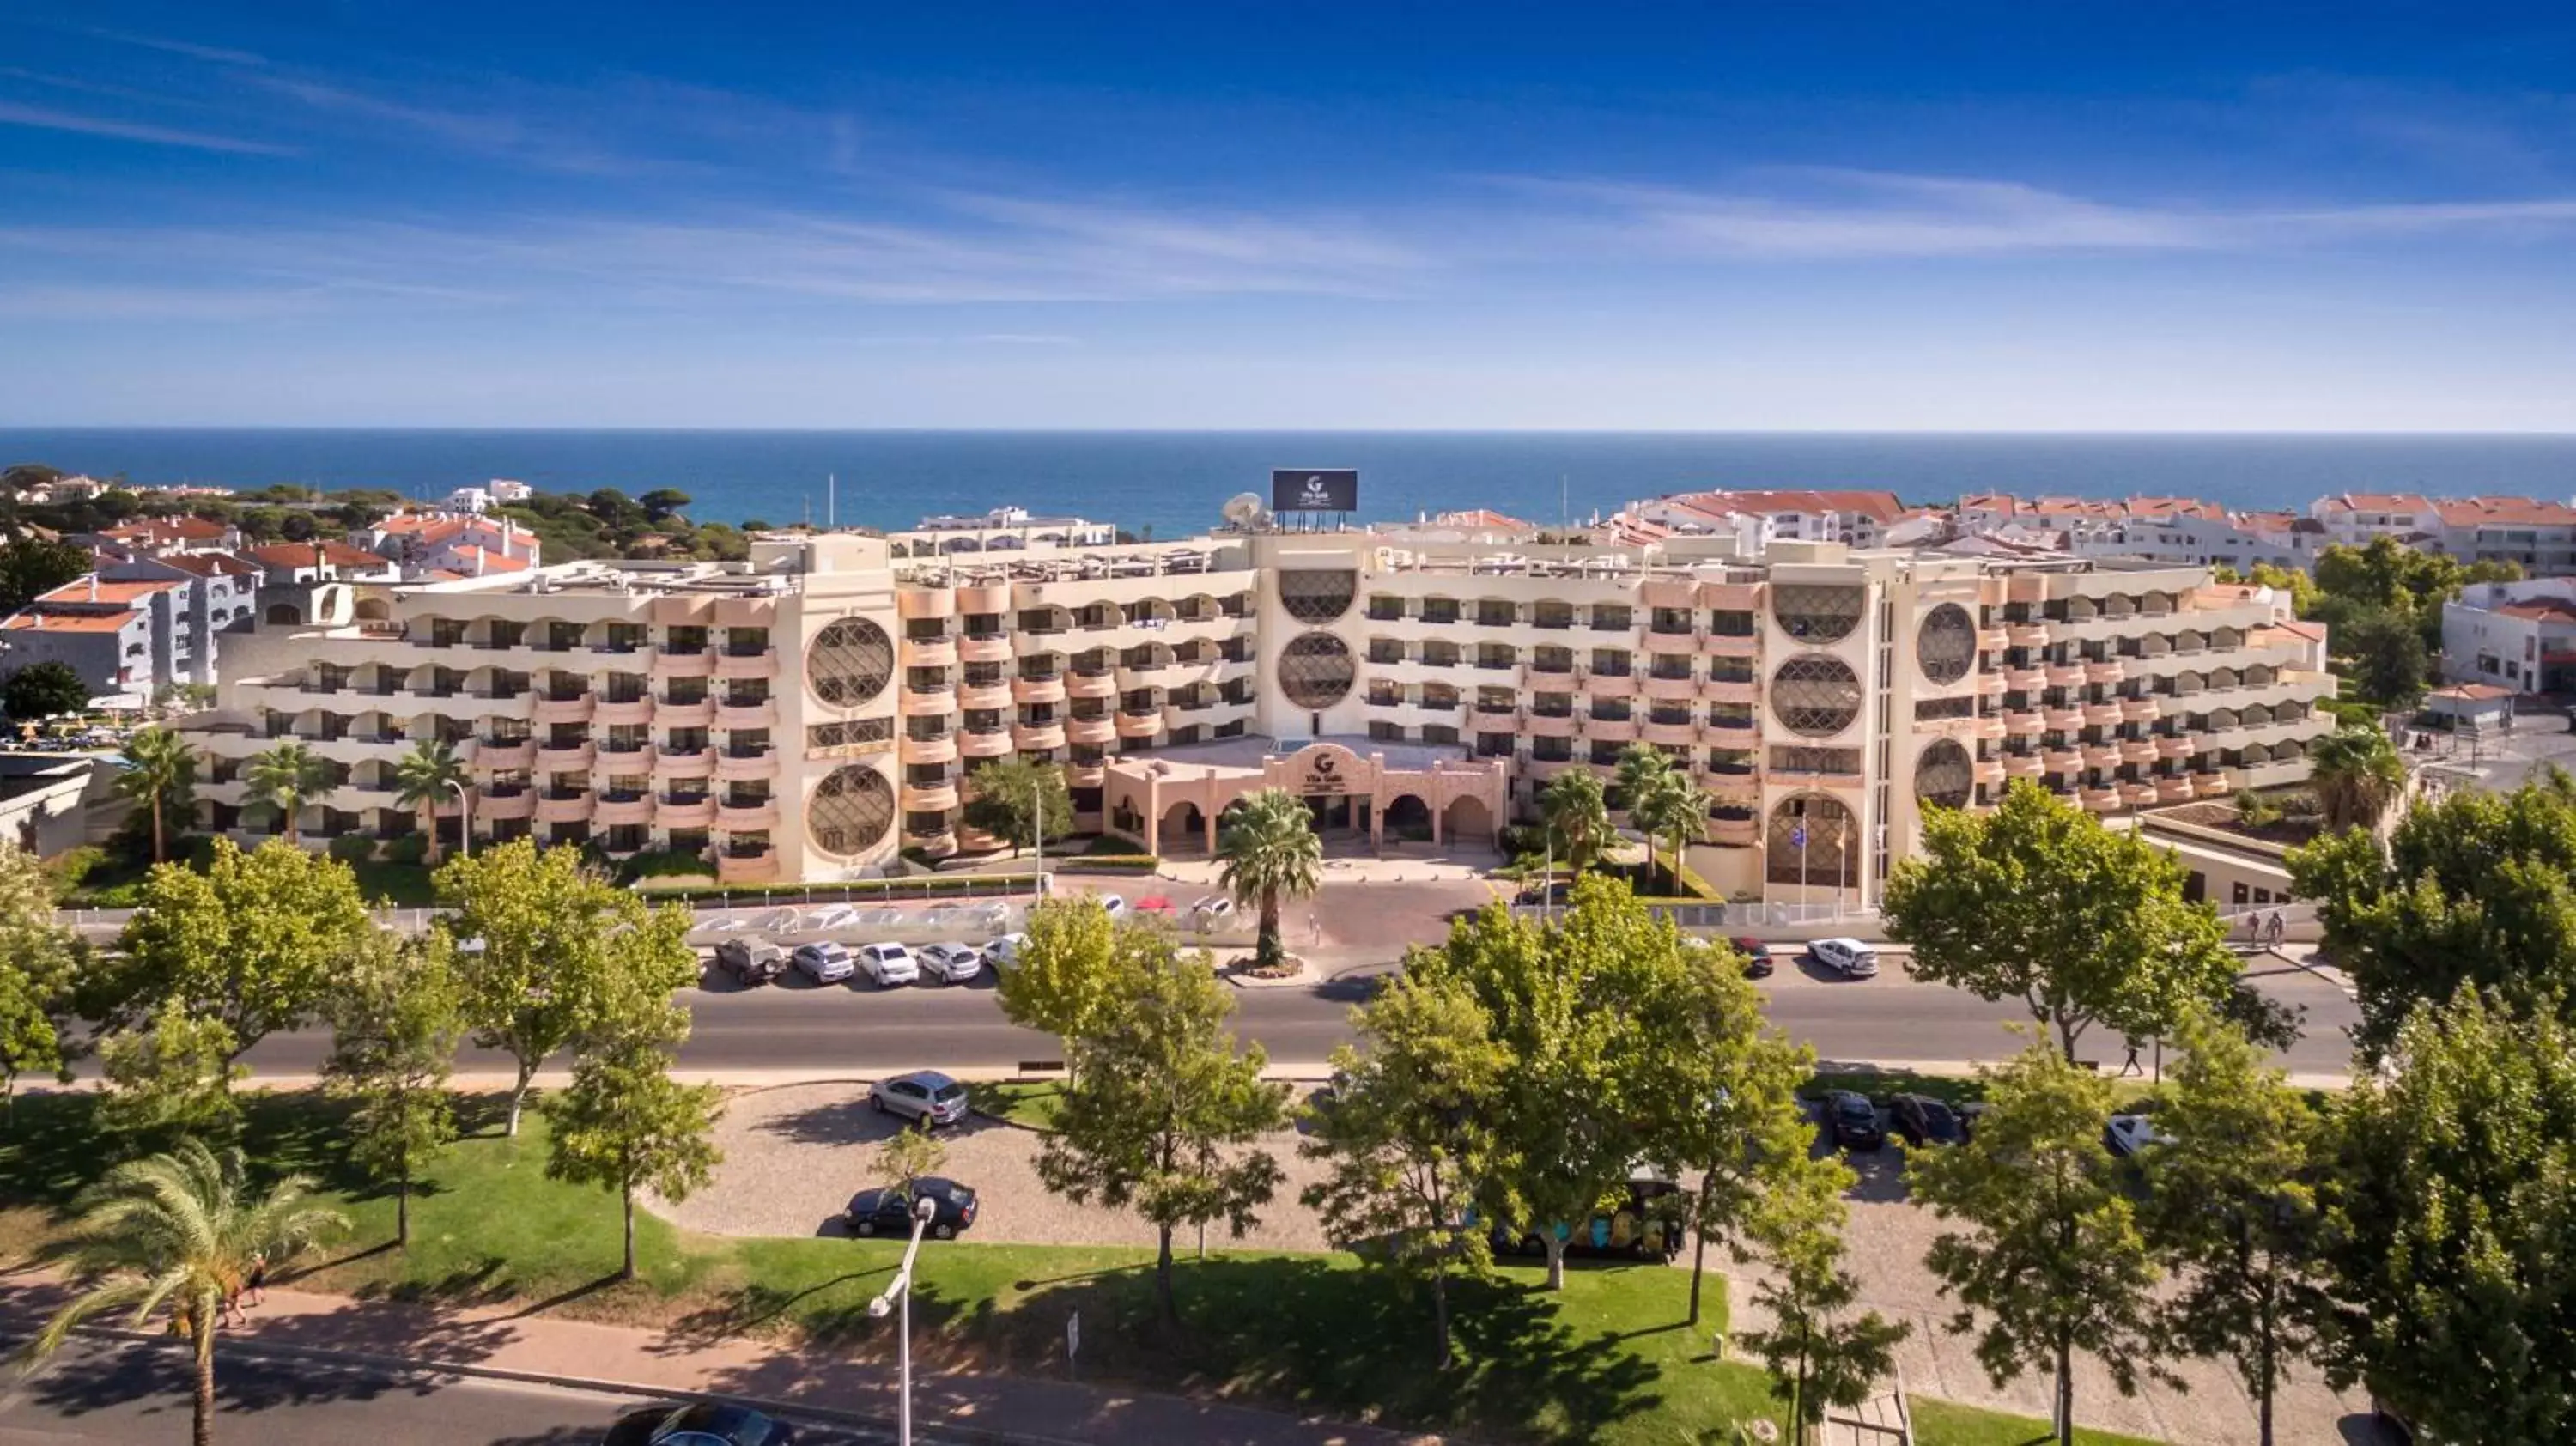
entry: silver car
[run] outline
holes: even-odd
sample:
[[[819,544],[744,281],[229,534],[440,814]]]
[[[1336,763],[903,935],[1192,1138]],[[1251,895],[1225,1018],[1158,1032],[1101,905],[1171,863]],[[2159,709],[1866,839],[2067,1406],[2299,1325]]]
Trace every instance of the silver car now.
[[[872,1083],[870,1091],[871,1102],[876,1110],[933,1127],[952,1125],[964,1120],[970,1105],[966,1086],[938,1071],[921,1071]]]
[[[849,948],[836,942],[820,941],[799,946],[792,955],[792,965],[819,984],[831,984],[848,980],[856,970]]]
[[[970,946],[951,943],[933,943],[911,951],[923,977],[945,983],[966,983],[975,980],[983,971],[985,961],[983,955]]]

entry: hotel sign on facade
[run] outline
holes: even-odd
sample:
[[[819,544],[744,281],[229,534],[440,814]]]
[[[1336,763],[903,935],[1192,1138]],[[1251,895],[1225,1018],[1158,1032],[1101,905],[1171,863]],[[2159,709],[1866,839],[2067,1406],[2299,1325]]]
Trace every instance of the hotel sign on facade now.
[[[1358,472],[1353,469],[1273,469],[1271,510],[1276,513],[1295,512],[1357,512]]]

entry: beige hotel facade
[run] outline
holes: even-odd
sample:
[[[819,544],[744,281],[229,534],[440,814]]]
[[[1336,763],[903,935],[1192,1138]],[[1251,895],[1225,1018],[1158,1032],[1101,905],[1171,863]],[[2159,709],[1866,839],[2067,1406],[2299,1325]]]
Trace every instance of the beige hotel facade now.
[[[1114,831],[1168,857],[1210,850],[1226,806],[1265,785],[1304,793],[1343,847],[1486,846],[1563,769],[1608,770],[1622,748],[1643,741],[1681,760],[1715,800],[1693,863],[1730,896],[1866,906],[1917,836],[1926,805],[1979,806],[2021,776],[2109,814],[2304,777],[2308,743],[2331,728],[2323,636],[2266,589],[2213,585],[2203,569],[2105,559],[2000,559],[1774,542],[1755,560],[1712,538],[1642,548],[1464,541],[1434,533],[1352,530],[1226,534],[1171,543],[953,553],[927,535],[792,534],[757,538],[748,564],[576,563],[503,577],[411,585],[330,583],[316,590],[308,624],[243,637],[219,707],[187,725],[207,761],[199,794],[208,827],[254,838],[276,831],[275,810],[246,798],[246,759],[292,735],[341,767],[344,781],[301,819],[307,841],[416,830],[391,777],[415,739],[447,738],[470,765],[473,834],[703,853],[724,882],[823,881],[877,874],[910,845],[937,856],[987,846],[958,817],[978,762],[1018,754],[1066,765],[1082,831]]]

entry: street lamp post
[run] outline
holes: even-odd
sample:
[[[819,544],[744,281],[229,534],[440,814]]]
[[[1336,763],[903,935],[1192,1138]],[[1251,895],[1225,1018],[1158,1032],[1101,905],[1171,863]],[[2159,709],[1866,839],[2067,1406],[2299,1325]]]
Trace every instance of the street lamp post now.
[[[899,1310],[899,1369],[898,1446],[912,1446],[912,1422],[911,1363],[909,1345],[909,1302],[914,1264],[924,1232],[935,1213],[935,1203],[924,1197],[913,1202],[914,1228],[899,1269],[885,1290],[868,1304],[869,1317],[880,1320]]]
[[[451,778],[446,785],[455,791],[460,804],[460,856],[470,857],[471,839],[470,797],[463,782]]]

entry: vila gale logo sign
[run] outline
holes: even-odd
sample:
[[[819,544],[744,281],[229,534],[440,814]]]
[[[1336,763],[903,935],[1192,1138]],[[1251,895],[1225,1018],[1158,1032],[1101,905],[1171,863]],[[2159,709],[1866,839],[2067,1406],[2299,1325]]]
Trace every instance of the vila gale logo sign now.
[[[1277,512],[1349,512],[1357,510],[1357,471],[1349,469],[1275,469],[1272,481],[1272,511]]]

